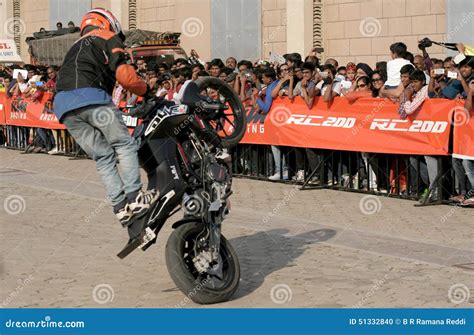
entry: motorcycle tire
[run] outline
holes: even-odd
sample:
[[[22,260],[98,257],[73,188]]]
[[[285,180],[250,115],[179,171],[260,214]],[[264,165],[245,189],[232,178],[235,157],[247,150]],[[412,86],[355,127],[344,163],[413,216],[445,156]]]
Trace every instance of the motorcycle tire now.
[[[231,148],[237,145],[244,136],[246,129],[246,111],[239,97],[233,89],[223,81],[214,77],[202,77],[196,80],[200,92],[209,88],[217,90],[219,94],[223,96],[225,100],[229,105],[230,109],[224,112],[228,115],[228,111],[231,111],[233,119],[233,132],[228,135],[219,133],[222,147],[227,148]]]
[[[222,258],[223,268],[223,280],[218,280],[222,285],[219,287],[211,287],[211,279],[201,279],[190,258],[189,252],[192,251],[197,238],[204,228],[203,223],[199,222],[192,222],[181,225],[173,231],[168,240],[166,245],[165,254],[167,268],[172,279],[176,286],[190,299],[194,302],[200,304],[212,304],[229,301],[238,288],[240,277],[240,267],[236,252],[224,236],[221,236],[220,254]]]

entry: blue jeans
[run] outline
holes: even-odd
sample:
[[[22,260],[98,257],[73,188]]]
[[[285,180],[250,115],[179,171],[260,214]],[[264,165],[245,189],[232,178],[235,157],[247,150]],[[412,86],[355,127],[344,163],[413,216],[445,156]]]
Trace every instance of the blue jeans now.
[[[467,193],[470,193],[470,197],[473,197],[474,195],[474,160],[471,160],[463,159],[462,164],[466,173],[467,177],[469,181],[471,190]]]
[[[48,129],[38,128],[37,127],[36,134],[41,140],[42,147],[43,146],[49,151],[55,146],[54,139],[52,132]]]
[[[437,157],[433,156],[424,156],[424,161],[420,159],[420,169],[419,173],[423,183],[432,188],[436,188],[438,186],[434,182],[438,174],[438,166]],[[410,163],[416,171],[418,171],[417,160],[417,156],[410,156]]]
[[[282,167],[283,171],[287,171],[287,167],[285,158],[284,154],[283,157],[281,153],[281,148],[278,146],[271,146],[272,153],[274,158],[275,166],[275,174],[278,174],[282,172],[281,169]]]
[[[137,153],[138,148],[134,140],[129,134],[126,126],[123,121],[122,114],[113,103],[109,105],[97,105],[89,106],[75,110],[66,114],[63,121],[69,132],[85,152],[96,161],[96,168],[105,186],[107,195],[113,206],[126,202],[126,195],[136,193],[142,186],[140,179],[139,163]],[[120,162],[120,175],[117,165]]]

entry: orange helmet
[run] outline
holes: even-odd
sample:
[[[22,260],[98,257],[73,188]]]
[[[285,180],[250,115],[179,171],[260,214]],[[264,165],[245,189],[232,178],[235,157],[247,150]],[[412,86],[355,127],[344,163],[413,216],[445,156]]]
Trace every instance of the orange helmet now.
[[[86,13],[82,19],[80,27],[81,35],[85,34],[84,33],[84,29],[89,26],[93,26],[95,27],[113,32],[119,35],[123,35],[121,26],[119,22],[115,16],[109,11],[105,9],[101,8],[94,8]]]

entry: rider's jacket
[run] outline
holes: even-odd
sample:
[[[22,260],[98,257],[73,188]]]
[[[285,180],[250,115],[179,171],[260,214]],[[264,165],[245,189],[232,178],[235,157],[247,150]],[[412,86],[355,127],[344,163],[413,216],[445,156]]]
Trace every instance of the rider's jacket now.
[[[83,36],[73,45],[66,55],[58,75],[56,86],[57,93],[54,100],[54,112],[60,121],[67,112],[90,105],[110,104],[112,91],[116,80],[127,90],[137,95],[144,95],[147,90],[147,85],[136,73],[133,67],[125,63],[124,45],[121,39],[112,32],[99,29],[94,29]]]

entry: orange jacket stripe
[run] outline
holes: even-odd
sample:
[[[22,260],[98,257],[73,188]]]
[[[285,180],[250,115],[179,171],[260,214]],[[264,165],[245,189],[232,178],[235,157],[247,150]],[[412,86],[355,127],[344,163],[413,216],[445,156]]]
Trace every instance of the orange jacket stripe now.
[[[114,48],[111,50],[113,54],[114,53],[123,52],[121,53],[125,52],[123,48]]]

